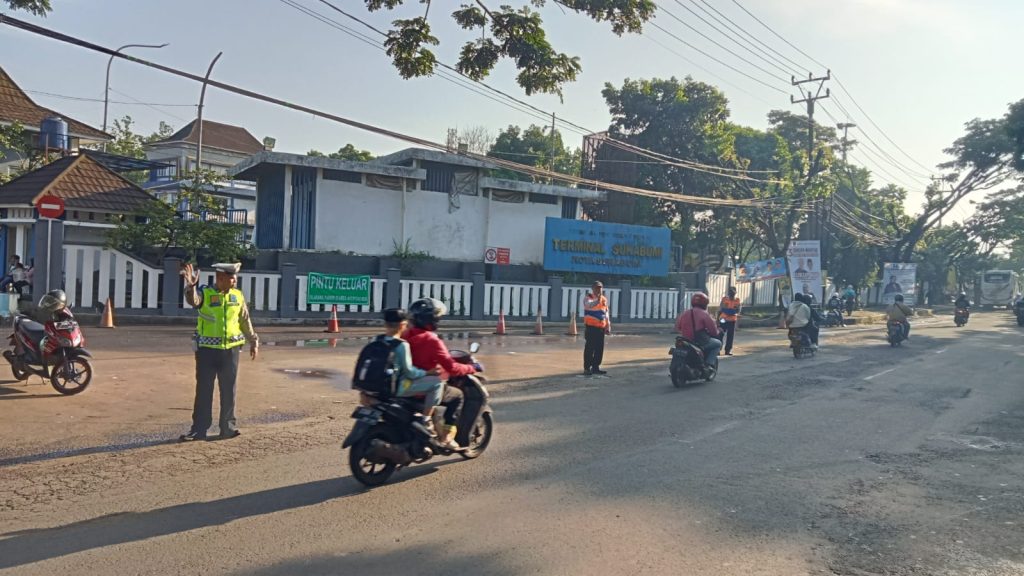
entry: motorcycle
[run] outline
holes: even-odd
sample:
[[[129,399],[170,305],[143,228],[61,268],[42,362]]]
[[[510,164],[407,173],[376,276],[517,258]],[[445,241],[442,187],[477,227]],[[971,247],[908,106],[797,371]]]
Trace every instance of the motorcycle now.
[[[384,397],[373,398],[369,404],[358,407],[350,416],[357,421],[343,442],[342,449],[350,448],[348,461],[353,477],[365,486],[372,487],[385,484],[396,471],[413,463],[425,462],[434,456],[458,454],[465,459],[476,459],[487,449],[493,433],[493,418],[484,375],[477,374],[449,379],[447,385],[457,387],[465,396],[457,424],[458,430],[455,440],[463,448],[457,451],[441,446],[420,422],[415,414],[423,409],[422,400],[416,398]],[[451,349],[450,354],[457,363],[470,365],[477,363],[473,356],[479,349],[479,343],[472,343],[469,352]],[[439,428],[441,422],[435,422],[435,428]],[[435,411],[435,420],[440,415]]]
[[[957,327],[961,327],[967,324],[970,316],[970,311],[966,308],[956,308],[954,316],[954,322]]]
[[[677,388],[681,388],[689,382],[695,382],[699,381],[712,382],[717,375],[718,365],[713,366],[707,363],[706,357],[702,349],[681,336],[676,336],[674,348],[670,348],[669,353],[672,357],[670,364],[670,374],[673,385]]]
[[[19,313],[14,320],[14,331],[9,337],[10,349],[4,351],[3,356],[10,363],[13,375],[18,381],[25,381],[34,374],[48,379],[55,390],[64,395],[73,395],[83,392],[91,382],[93,370],[90,360],[93,356],[84,347],[85,339],[80,327],[69,308],[65,308],[55,313],[45,324],[40,324]]]
[[[841,327],[845,326],[843,318],[838,309],[829,309],[824,319],[824,325],[827,327]]]
[[[794,358],[800,359],[807,357],[813,357],[816,352],[809,334],[804,330],[800,328],[790,328],[788,332],[790,343]]]
[[[901,344],[906,338],[906,332],[904,324],[902,322],[894,321],[890,321],[887,325],[887,340],[892,347],[896,347],[901,346]]]
[[[851,315],[855,308],[860,308],[856,297],[845,297],[844,302],[847,316]]]

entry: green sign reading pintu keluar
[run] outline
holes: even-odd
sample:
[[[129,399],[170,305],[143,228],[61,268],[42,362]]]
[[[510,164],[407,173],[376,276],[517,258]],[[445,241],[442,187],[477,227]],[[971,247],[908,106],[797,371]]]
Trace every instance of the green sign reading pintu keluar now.
[[[371,304],[371,276],[341,276],[316,273],[310,272],[308,276],[307,291],[307,304],[328,304],[366,306]]]

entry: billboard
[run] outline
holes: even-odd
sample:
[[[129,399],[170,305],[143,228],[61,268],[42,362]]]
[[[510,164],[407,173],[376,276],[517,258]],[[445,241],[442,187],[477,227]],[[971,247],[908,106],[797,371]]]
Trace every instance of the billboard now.
[[[736,282],[754,282],[763,280],[767,280],[785,277],[787,273],[786,262],[785,258],[774,258],[766,260],[760,260],[742,264],[737,268]]]
[[[906,304],[914,304],[916,300],[916,263],[883,263],[882,296],[883,303],[888,305],[894,303],[894,297],[898,294],[903,294]]]
[[[820,241],[816,240],[808,241],[792,241],[787,252],[790,277],[794,293],[810,294],[816,303],[821,301],[823,288],[823,279],[820,260]]]
[[[671,248],[671,237],[669,228],[661,228],[547,217],[545,226],[544,269],[550,271],[584,272],[620,275],[649,276],[668,276]]]

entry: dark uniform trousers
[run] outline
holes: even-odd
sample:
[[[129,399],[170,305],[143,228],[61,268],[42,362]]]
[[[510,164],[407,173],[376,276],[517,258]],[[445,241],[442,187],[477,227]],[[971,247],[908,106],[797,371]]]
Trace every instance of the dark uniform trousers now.
[[[599,369],[603,360],[603,356],[605,340],[605,328],[592,326],[587,325],[585,328],[584,369],[586,371]]]
[[[198,348],[196,355],[196,378],[197,386],[193,414],[192,432],[205,435],[212,424],[212,408],[215,379],[220,389],[220,414],[219,423],[221,436],[236,430],[236,420],[234,412],[236,391],[236,379],[238,373],[241,345],[230,349]]]

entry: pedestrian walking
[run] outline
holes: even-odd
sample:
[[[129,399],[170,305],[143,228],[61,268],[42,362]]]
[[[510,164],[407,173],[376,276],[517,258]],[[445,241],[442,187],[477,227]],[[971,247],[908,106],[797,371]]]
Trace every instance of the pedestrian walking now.
[[[198,286],[199,274],[190,263],[181,270],[185,280],[185,296],[188,303],[198,310],[198,320],[193,342],[196,362],[196,389],[191,428],[188,433],[180,437],[181,441],[205,440],[212,422],[212,406],[215,379],[218,385],[220,401],[219,438],[226,439],[239,436],[234,412],[237,380],[241,347],[249,340],[251,360],[257,359],[259,344],[258,337],[253,328],[244,295],[236,286],[240,264],[215,264],[215,286]]]
[[[723,297],[720,303],[718,314],[718,319],[722,329],[725,334],[724,351],[724,356],[732,356],[735,332],[737,322],[740,315],[742,306],[741,301],[737,296],[737,289],[729,286],[727,295]]]
[[[611,334],[611,327],[609,310],[607,298],[603,294],[603,284],[599,281],[595,281],[592,286],[592,291],[584,296],[584,322],[585,326],[584,371],[585,376],[596,375],[604,375],[608,373],[600,368],[603,359],[605,336]]]

